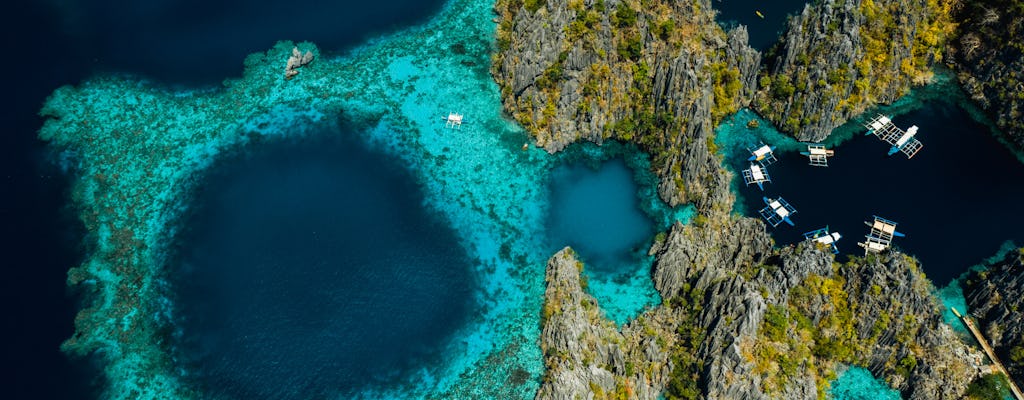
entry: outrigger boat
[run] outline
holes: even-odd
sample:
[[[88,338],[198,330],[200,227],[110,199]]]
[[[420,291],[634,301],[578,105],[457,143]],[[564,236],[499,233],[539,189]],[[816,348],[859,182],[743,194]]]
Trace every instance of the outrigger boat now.
[[[789,218],[792,214],[796,213],[796,209],[782,198],[772,199],[763,196],[763,200],[767,206],[759,211],[760,215],[773,227],[777,227],[780,223],[785,222],[791,226],[795,226],[795,223]]]
[[[809,165],[813,166],[828,167],[828,162],[827,164],[828,157],[834,156],[834,150],[826,149],[824,145],[807,143],[807,150],[800,152],[800,154],[809,157]]]
[[[865,255],[870,252],[877,253],[889,248],[894,237],[905,237],[904,234],[895,230],[897,223],[878,216],[873,216],[874,222],[865,222],[866,225],[871,228],[869,234],[865,236],[865,242],[860,242],[857,244],[865,249]]]
[[[463,114],[452,112],[450,112],[447,118],[442,117],[446,122],[446,128],[455,129],[460,129],[463,122]]]
[[[767,166],[777,161],[773,153],[776,147],[767,145],[761,142],[759,147],[755,149],[748,149],[752,155],[748,159],[748,161],[759,162],[763,166]]]
[[[807,232],[803,234],[806,239],[810,239],[817,243],[823,244],[831,247],[833,253],[838,254],[839,252],[836,243],[842,236],[837,232],[829,233],[829,226],[813,231]]]
[[[764,190],[763,184],[766,182],[771,182],[771,179],[764,167],[758,164],[751,163],[749,168],[742,171],[743,177],[746,184],[748,185],[756,183],[761,190]]]
[[[913,137],[915,136],[919,128],[915,125],[913,125],[896,141],[890,149],[888,153],[890,156],[900,151],[905,147],[916,141]]]
[[[868,130],[865,135],[874,135],[891,145],[888,155],[892,155],[898,152],[903,152],[908,158],[912,158],[923,146],[921,142],[915,138],[918,130],[917,126],[911,126],[906,132],[894,125],[890,117],[880,114],[864,125]]]

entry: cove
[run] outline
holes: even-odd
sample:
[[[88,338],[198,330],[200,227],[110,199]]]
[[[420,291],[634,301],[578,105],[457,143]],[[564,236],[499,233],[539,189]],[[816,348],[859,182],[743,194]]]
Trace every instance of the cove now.
[[[424,195],[413,176],[392,158],[366,149],[349,131],[326,130],[295,139],[272,139],[218,162],[205,177],[177,246],[180,255],[171,275],[176,313],[175,355],[205,397],[300,399],[349,395],[373,384],[385,384],[425,364],[435,363],[445,345],[473,312],[474,279],[467,256],[450,227],[424,205]]]
[[[648,308],[661,303],[661,298],[653,286],[650,275],[654,257],[647,254],[657,232],[667,231],[676,222],[689,223],[694,211],[690,205],[671,208],[660,199],[657,192],[658,178],[651,171],[648,155],[634,146],[611,141],[602,144],[584,143],[571,145],[555,156],[548,181],[548,214],[545,221],[546,253],[551,254],[566,246],[571,246],[585,264],[584,275],[587,279],[587,291],[596,298],[605,316],[621,326]]]
[[[745,25],[748,30],[750,46],[762,52],[767,50],[778,41],[785,29],[789,15],[800,13],[808,2],[801,0],[784,0],[771,2],[747,0],[714,0],[711,5],[718,11],[717,20],[727,28],[738,24]],[[763,18],[757,15],[756,11],[762,12]]]
[[[842,254],[863,254],[863,249],[856,244],[868,231],[863,222],[876,215],[898,222],[898,230],[908,235],[893,242],[896,247],[919,259],[927,276],[939,286],[944,285],[978,262],[992,255],[1007,240],[1021,242],[1024,238],[1019,228],[1024,222],[1024,215],[1018,212],[1020,200],[1024,195],[1024,168],[1014,155],[993,137],[989,127],[972,119],[970,114],[953,102],[930,101],[911,110],[896,113],[895,123],[905,129],[912,125],[920,126],[918,137],[925,145],[911,160],[902,155],[886,156],[888,145],[858,129],[863,119],[876,114],[870,112],[836,130],[853,130],[860,132],[838,147],[827,168],[809,167],[806,158],[793,151],[781,151],[779,162],[768,167],[772,180],[762,193],[756,186],[746,187],[737,181],[746,213],[753,216],[763,207],[762,196],[784,196],[798,211],[793,218],[797,227],[781,226],[770,230],[780,246],[803,240],[801,233],[827,226],[845,236],[838,244]],[[760,128],[752,130],[745,126],[753,113],[743,113],[720,127],[720,133],[727,136],[748,130],[747,142],[755,143],[759,137],[784,149],[799,149],[801,145],[772,132],[769,123],[760,120]],[[727,161],[735,173],[747,167],[743,150],[734,147]],[[878,112],[893,113],[892,109],[881,108]]]
[[[640,210],[637,198],[637,185],[632,179],[631,172],[622,159],[613,159],[596,166],[573,164],[559,166],[552,172],[551,185],[551,213],[548,223],[549,240],[554,249],[566,245],[571,246],[587,260],[594,270],[603,273],[612,273],[634,261],[633,255],[639,246],[654,234],[654,225]]]
[[[645,307],[657,304],[660,299],[650,280],[651,259],[646,253],[654,234],[654,222],[639,208],[638,187],[632,176],[632,172],[621,157],[605,161],[593,160],[563,164],[552,170],[550,181],[550,214],[547,221],[548,250],[552,253],[565,246],[571,246],[586,264],[584,273],[588,280],[588,291],[597,298],[606,316],[620,325],[639,314]]]

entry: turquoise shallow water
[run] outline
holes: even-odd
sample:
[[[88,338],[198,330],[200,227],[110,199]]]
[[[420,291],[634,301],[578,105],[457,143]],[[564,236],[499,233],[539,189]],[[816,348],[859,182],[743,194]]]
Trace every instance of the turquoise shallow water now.
[[[869,371],[863,368],[854,366],[841,373],[835,380],[831,382],[831,388],[829,394],[832,399],[839,400],[897,400],[901,399],[899,392],[889,387],[880,381],[874,378]]]
[[[44,109],[52,118],[40,134],[57,145],[71,147],[82,171],[81,198],[102,222],[96,230],[97,249],[83,266],[92,283],[100,286],[92,321],[76,345],[99,349],[107,356],[105,367],[111,398],[158,398],[193,397],[190,372],[182,359],[167,363],[158,336],[124,337],[123,331],[155,324],[119,292],[121,265],[110,263],[112,253],[127,250],[140,286],[132,289],[143,302],[159,304],[163,313],[174,315],[174,294],[160,277],[161,267],[171,259],[167,239],[191,228],[180,224],[204,175],[224,155],[284,138],[301,141],[327,134],[319,128],[341,118],[354,129],[341,133],[366,144],[371,152],[384,154],[405,170],[422,194],[421,207],[449,228],[471,278],[473,311],[444,335],[438,357],[405,369],[399,376],[357,390],[356,398],[531,398],[538,387],[543,366],[538,345],[544,266],[549,255],[544,225],[549,213],[548,173],[559,160],[536,148],[521,148],[528,139],[521,129],[502,117],[498,91],[488,71],[494,29],[490,1],[453,0],[426,24],[378,39],[344,54],[332,55],[303,42],[299,47],[317,53],[317,59],[292,80],[284,80],[280,68],[294,44],[286,43],[246,59],[246,73],[218,90],[176,91],[117,76],[105,76],[57,92]],[[629,273],[608,278],[595,274],[592,289],[620,323],[658,300],[650,287],[649,258],[642,258]],[[576,156],[598,160],[621,157],[637,181],[639,206],[659,230],[676,220],[689,220],[690,209],[667,210],[655,194],[646,156],[612,144],[604,147],[580,146]],[[456,109],[467,117],[462,129],[446,129],[441,118]],[[118,248],[127,228],[140,245]],[[112,133],[96,141],[95,132]],[[646,242],[630,248],[645,249]]]

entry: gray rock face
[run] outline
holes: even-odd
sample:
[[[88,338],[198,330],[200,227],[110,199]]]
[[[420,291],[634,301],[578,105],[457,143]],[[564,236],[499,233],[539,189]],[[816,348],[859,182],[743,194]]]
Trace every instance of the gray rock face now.
[[[664,299],[673,299],[691,290],[701,293],[700,312],[694,322],[704,333],[704,339],[694,351],[702,364],[700,387],[707,398],[764,398],[813,399],[819,395],[811,366],[828,366],[837,361],[853,362],[864,366],[912,399],[934,399],[959,398],[978,371],[981,355],[968,347],[943,323],[932,287],[910,258],[896,253],[843,266],[833,265],[833,255],[808,243],[773,251],[762,222],[752,219],[710,221],[703,226],[675,226],[665,242],[658,247],[653,279]],[[809,355],[796,374],[780,389],[766,392],[763,380],[772,374],[759,372],[755,355],[750,349],[765,338],[759,335],[768,306],[788,306],[793,310],[801,310],[813,326],[839,312],[849,312],[853,317],[851,342],[846,346],[854,355],[850,360],[834,360],[828,355]],[[836,282],[839,294],[807,293],[811,276]],[[799,286],[803,292],[798,303],[794,303],[791,294]],[[841,303],[830,297],[843,295]],[[822,337],[839,336],[824,331]]]
[[[907,92],[912,84],[925,84],[931,77],[930,67],[934,62],[946,33],[948,16],[924,0],[878,0],[871,2],[824,0],[806,6],[801,13],[790,20],[786,33],[766,61],[767,75],[759,81],[761,86],[754,104],[758,112],[784,131],[793,132],[798,140],[819,142],[852,117],[879,103],[891,103]]]
[[[1004,132],[1018,151],[1024,151],[1024,99],[1019,94],[1024,92],[1024,11],[1015,2],[1004,0],[967,0],[958,14],[960,37],[950,43],[955,51],[954,64],[961,85]]]
[[[1024,252],[1016,251],[1009,254],[1002,260],[982,271],[974,271],[965,278],[964,293],[970,313],[977,318],[979,326],[1016,382],[1024,382]]]
[[[666,310],[645,314],[619,331],[611,321],[603,317],[596,300],[585,292],[580,282],[583,265],[577,259],[572,249],[566,248],[553,256],[547,264],[544,315],[545,323],[541,339],[547,370],[541,387],[537,394],[536,399],[562,399],[566,400],[600,398],[614,394],[623,394],[632,399],[656,399],[666,384],[669,369],[668,348],[671,344],[671,332],[663,328],[669,326]],[[669,342],[658,341],[657,337],[669,337]]]
[[[534,12],[512,0],[500,0],[495,7],[503,19],[498,32],[499,52],[495,57],[492,73],[502,88],[503,107],[535,136],[538,144],[553,153],[581,139],[598,143],[611,138],[636,143],[653,155],[653,165],[662,180],[658,193],[671,205],[691,202],[704,211],[730,198],[727,173],[718,167],[718,158],[713,152],[713,124],[724,115],[749,101],[761,55],[747,45],[747,32],[742,26],[726,34],[717,24],[709,1],[679,2],[660,0],[644,3],[614,0],[548,0]]]

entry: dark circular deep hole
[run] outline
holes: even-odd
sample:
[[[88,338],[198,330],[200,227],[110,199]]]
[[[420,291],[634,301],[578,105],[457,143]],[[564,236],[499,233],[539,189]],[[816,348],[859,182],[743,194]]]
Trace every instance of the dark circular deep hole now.
[[[551,194],[550,214],[547,223],[548,241],[553,251],[565,246],[572,246],[595,272],[618,273],[634,264],[637,247],[642,245],[654,234],[654,223],[639,207],[638,186],[633,177],[633,173],[620,156],[606,161],[575,161],[560,165],[553,170],[549,187]]]
[[[208,394],[236,398],[317,398],[355,391],[371,383],[387,383],[409,371],[437,361],[439,352],[472,311],[473,277],[469,261],[451,228],[424,206],[424,197],[414,178],[393,159],[371,152],[355,141],[338,138],[355,136],[349,132],[324,132],[319,139],[266,143],[214,167],[195,199],[194,212],[185,222],[172,278],[178,325],[174,351],[199,388]]]

